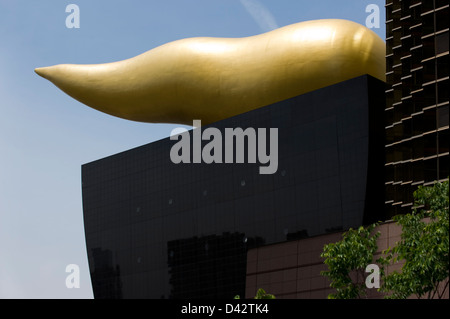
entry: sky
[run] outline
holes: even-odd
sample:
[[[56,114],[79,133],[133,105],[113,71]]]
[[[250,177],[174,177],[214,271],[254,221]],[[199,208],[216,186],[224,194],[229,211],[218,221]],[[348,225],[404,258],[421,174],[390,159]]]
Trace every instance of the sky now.
[[[366,25],[366,19],[371,13],[366,11],[367,5],[374,4],[380,8],[380,26],[373,29],[381,38],[385,38],[385,20],[384,1],[376,0],[189,0],[131,0],[73,0],[69,1],[53,0],[0,0],[0,299],[91,299],[93,295],[88,266],[83,220],[81,185],[81,165],[167,137],[179,125],[138,123],[113,117],[90,108],[69,97],[48,81],[34,73],[34,68],[64,63],[89,64],[112,62],[130,58],[163,44],[179,39],[199,36],[218,37],[242,37],[255,35],[301,21],[329,18],[347,19]],[[68,4],[76,4],[80,11],[80,28],[67,28],[66,19],[71,13],[65,12]],[[72,264],[79,265],[80,288],[68,288],[66,266]]]

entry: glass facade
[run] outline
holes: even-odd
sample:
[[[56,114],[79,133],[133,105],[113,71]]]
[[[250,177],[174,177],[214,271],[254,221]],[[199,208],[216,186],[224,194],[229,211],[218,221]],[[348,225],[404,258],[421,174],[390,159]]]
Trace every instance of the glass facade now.
[[[82,187],[85,231],[91,277],[95,298],[232,298],[235,294],[245,295],[247,249],[263,245],[309,237],[355,227],[383,219],[384,133],[383,120],[385,83],[368,76],[362,76],[224,120],[201,128],[216,127],[223,133],[226,128],[278,128],[278,169],[275,174],[265,175],[259,173],[260,163],[208,164],[173,164],[170,158],[171,147],[177,142],[168,138],[89,163],[82,166]]]
[[[413,193],[419,185],[429,185],[437,181],[447,180],[449,175],[449,123],[448,119],[449,93],[449,0],[412,0],[408,1],[394,0],[386,0],[386,62],[387,68],[386,113],[386,196],[385,200],[387,212],[389,216],[410,212],[413,202]]]

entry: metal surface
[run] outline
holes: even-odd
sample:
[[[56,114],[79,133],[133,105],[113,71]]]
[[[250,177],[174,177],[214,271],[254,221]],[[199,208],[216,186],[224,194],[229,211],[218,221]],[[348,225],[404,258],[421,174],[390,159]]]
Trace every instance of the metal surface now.
[[[365,74],[371,75],[385,82],[385,42],[371,30],[357,23],[345,20],[328,19],[302,22],[290,25],[259,35],[243,38],[188,38],[165,44],[133,58],[118,62],[94,65],[80,65],[66,64],[35,69],[36,73],[49,80],[69,95],[88,106],[111,115],[126,119],[144,122],[191,124],[193,119],[200,119],[204,125]]]

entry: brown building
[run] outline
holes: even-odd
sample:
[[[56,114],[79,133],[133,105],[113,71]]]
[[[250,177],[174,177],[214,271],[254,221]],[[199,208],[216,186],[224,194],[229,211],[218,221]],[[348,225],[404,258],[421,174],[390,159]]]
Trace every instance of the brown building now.
[[[265,246],[249,250],[247,256],[246,298],[253,298],[258,289],[262,288],[268,293],[274,294],[277,299],[326,299],[330,293],[335,293],[334,289],[330,288],[330,282],[327,277],[321,275],[321,271],[329,270],[320,256],[325,244],[341,240],[342,232]],[[375,230],[381,232],[377,242],[378,247],[375,260],[381,255],[382,251],[394,246],[401,238],[401,227],[391,221],[378,226]],[[384,296],[374,288],[367,290],[367,299],[380,299]],[[401,269],[402,263],[388,267],[387,272]],[[444,282],[440,289],[445,289],[444,298],[449,298],[449,291]],[[357,278],[356,282],[362,282],[362,277]]]
[[[385,156],[386,176],[385,180],[386,192],[385,200],[387,215],[391,216],[409,211],[413,203],[413,193],[418,185],[427,185],[448,179],[449,173],[449,29],[449,0],[444,0],[386,0],[386,47],[387,77],[385,129],[386,135]]]

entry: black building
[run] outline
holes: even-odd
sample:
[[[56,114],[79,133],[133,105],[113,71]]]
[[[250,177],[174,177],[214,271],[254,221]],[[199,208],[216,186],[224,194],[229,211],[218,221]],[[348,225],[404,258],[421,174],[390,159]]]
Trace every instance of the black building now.
[[[386,40],[387,52],[386,59],[387,71],[386,75],[387,83],[386,121],[385,125],[386,133],[386,209],[389,216],[409,212],[413,204],[413,192],[420,185],[428,185],[448,179],[449,173],[449,0],[386,0]]]
[[[383,220],[384,158],[384,83],[367,75],[353,79],[208,125],[201,128],[216,127],[222,132],[227,128],[278,128],[278,171],[274,174],[259,174],[259,163],[227,164],[173,164],[169,156],[172,146],[177,142],[168,138],[83,165],[82,170],[82,187],[85,229],[89,263],[95,298],[232,298],[235,294],[245,295],[246,255],[247,249],[261,245],[318,235]]]

